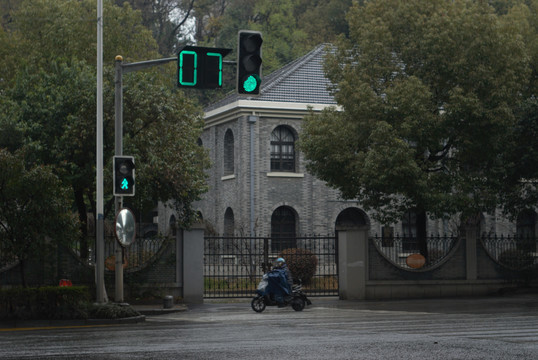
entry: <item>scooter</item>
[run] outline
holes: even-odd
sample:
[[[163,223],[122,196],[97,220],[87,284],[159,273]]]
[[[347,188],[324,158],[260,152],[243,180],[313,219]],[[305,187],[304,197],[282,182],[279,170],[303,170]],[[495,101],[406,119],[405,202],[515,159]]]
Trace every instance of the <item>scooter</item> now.
[[[268,284],[268,275],[264,274],[256,292],[256,296],[251,300],[251,306],[254,311],[260,313],[264,311],[267,306],[275,306],[284,307],[290,305],[296,311],[302,311],[307,305],[311,305],[312,303],[302,291],[302,286],[300,281],[292,286],[292,292],[290,296],[283,296],[284,302],[279,304],[275,299],[275,295],[266,291]]]

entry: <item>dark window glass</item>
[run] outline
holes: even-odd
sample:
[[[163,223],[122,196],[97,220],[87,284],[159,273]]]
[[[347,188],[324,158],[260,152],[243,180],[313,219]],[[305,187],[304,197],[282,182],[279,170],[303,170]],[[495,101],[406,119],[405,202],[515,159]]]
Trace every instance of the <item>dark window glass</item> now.
[[[283,206],[276,209],[273,213],[271,219],[271,248],[273,252],[278,252],[285,249],[296,247],[296,220],[294,211],[288,207]]]
[[[234,137],[232,132],[229,128],[225,133],[224,142],[224,175],[230,175],[234,174]]]

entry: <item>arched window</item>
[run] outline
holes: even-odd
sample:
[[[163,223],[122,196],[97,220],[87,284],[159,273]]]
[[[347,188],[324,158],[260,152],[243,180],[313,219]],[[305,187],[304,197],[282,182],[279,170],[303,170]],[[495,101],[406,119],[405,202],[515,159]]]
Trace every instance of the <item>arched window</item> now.
[[[225,212],[224,217],[224,235],[227,236],[233,236],[234,232],[235,223],[234,222],[234,215],[233,210],[229,207],[228,207]]]
[[[203,146],[203,142],[201,138],[198,138],[197,141],[197,145],[201,147]]]
[[[224,140],[224,175],[230,175],[234,174],[234,137],[232,132],[229,128],[225,133]]]
[[[289,207],[285,206],[281,206],[274,211],[271,218],[271,247],[272,251],[277,252],[286,249],[296,247],[296,219],[295,212]]]
[[[517,232],[517,245],[520,250],[532,252],[536,251],[536,235],[535,231],[536,227],[537,216],[535,211],[529,209],[523,211],[518,215],[516,224]]]
[[[402,219],[402,251],[418,251],[426,240],[426,211],[418,212],[414,210],[409,210]]]
[[[295,172],[295,137],[292,131],[287,126],[277,126],[271,134],[271,171],[282,172]]]

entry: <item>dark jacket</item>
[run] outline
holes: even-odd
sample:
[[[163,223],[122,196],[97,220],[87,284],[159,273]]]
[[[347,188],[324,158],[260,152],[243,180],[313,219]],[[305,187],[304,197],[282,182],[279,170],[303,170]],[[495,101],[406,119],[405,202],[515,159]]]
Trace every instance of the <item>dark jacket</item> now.
[[[279,268],[275,268],[267,274],[268,285],[265,292],[274,295],[277,299],[285,295],[291,295],[291,287],[288,285],[287,272],[285,269]]]
[[[286,280],[291,294],[291,291],[293,283],[292,275],[288,268],[287,264],[284,263],[282,266],[278,267],[279,266],[274,267],[274,270],[281,270],[284,272],[286,279]]]

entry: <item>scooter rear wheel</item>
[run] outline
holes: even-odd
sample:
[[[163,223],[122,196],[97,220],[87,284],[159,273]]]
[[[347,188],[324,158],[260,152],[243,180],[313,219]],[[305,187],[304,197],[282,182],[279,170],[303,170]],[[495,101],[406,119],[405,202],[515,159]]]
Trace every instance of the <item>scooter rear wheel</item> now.
[[[251,302],[251,306],[254,311],[260,313],[264,311],[266,307],[265,301],[264,301],[263,297],[259,296],[254,298],[253,299]]]
[[[301,298],[296,298],[292,300],[292,308],[296,311],[302,311],[305,307],[305,301]]]

